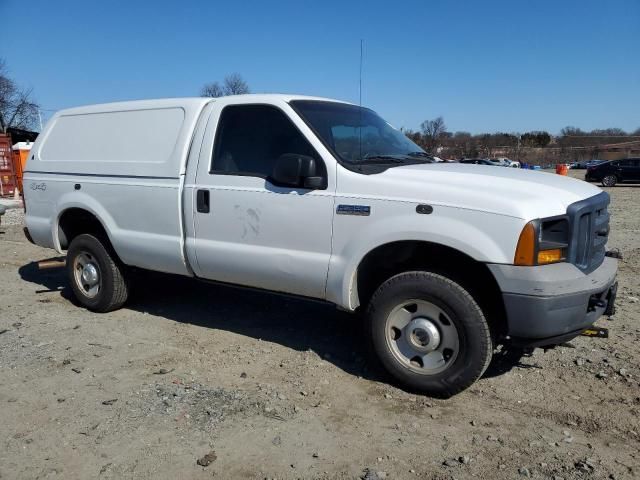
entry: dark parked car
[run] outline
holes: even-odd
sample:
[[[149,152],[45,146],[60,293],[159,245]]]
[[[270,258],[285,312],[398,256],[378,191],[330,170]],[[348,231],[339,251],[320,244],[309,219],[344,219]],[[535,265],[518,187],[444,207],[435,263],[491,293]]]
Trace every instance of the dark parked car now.
[[[597,160],[592,160],[587,162],[586,164],[586,168],[587,168],[599,165],[608,162],[605,160],[599,160],[595,159]]]
[[[592,166],[595,166],[606,162],[606,160],[599,160],[595,159],[597,160],[586,160],[578,162],[571,164],[571,168],[576,169],[586,169]]]
[[[476,164],[487,165],[496,166],[496,163],[494,163],[487,159],[481,159],[476,158],[472,159],[464,159],[460,160],[460,163],[471,164]]]
[[[585,177],[586,181],[600,181],[604,187],[613,187],[616,183],[627,182],[640,182],[640,158],[631,158],[627,159],[616,160],[602,163],[598,165],[588,167]]]
[[[574,162],[570,164],[570,168],[575,169],[586,169],[587,167],[587,163],[590,161],[580,161],[578,162]]]

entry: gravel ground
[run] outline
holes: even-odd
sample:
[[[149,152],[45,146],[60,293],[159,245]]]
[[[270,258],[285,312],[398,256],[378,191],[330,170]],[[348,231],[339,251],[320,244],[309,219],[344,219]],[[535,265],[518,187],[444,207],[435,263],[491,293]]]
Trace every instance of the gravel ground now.
[[[505,354],[495,359],[485,377],[468,390],[449,400],[436,400],[399,390],[366,365],[358,321],[326,305],[218,286],[157,274],[142,274],[136,279],[137,291],[127,308],[99,316],[72,305],[63,270],[38,271],[34,262],[52,257],[55,253],[26,243],[20,231],[20,211],[11,212],[0,230],[0,478],[154,478],[269,478],[372,479],[388,478],[463,479],[467,478],[614,479],[637,478],[640,473],[640,229],[640,188],[636,186],[612,187],[612,229],[609,248],[618,248],[626,257],[620,265],[620,289],[617,315],[598,321],[612,331],[609,339],[577,338],[566,346],[520,358]]]
[[[0,225],[5,226],[22,226],[24,221],[24,213],[23,209],[15,208],[11,208],[6,210],[5,214],[1,217],[1,221]]]

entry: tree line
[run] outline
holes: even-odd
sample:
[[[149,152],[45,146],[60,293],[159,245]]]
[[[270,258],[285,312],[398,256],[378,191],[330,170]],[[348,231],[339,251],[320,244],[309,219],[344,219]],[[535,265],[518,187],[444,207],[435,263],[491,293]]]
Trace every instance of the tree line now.
[[[463,131],[452,132],[448,130],[443,117],[439,116],[435,119],[423,121],[419,130],[402,130],[410,139],[434,155],[450,158],[465,158],[507,156],[514,158],[531,157],[544,152],[536,152],[535,149],[553,149],[554,156],[567,157],[576,156],[572,149],[583,149],[590,152],[605,144],[612,144],[640,140],[640,127],[632,132],[627,132],[619,128],[597,129],[589,131],[584,131],[578,128],[569,126],[562,129],[559,135],[553,135],[545,131],[533,131],[522,133],[510,133],[502,132],[473,134]]]

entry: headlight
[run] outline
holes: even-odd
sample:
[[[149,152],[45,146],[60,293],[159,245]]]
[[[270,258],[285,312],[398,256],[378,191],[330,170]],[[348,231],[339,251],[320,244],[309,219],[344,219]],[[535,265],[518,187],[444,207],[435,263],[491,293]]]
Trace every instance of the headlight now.
[[[527,223],[524,227],[519,238],[514,258],[514,264],[521,266],[530,266],[541,265],[565,261],[567,257],[567,251],[569,243],[569,222],[567,217],[562,216],[536,220]]]

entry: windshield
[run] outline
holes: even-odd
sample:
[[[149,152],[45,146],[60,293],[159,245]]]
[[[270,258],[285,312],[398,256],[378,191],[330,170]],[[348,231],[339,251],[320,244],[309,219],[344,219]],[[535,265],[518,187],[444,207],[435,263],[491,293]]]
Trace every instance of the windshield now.
[[[394,128],[371,110],[353,105],[323,101],[303,101],[291,101],[292,106],[317,134],[323,142],[342,162],[353,166],[371,164],[402,164],[432,162],[433,158],[401,132]]]

